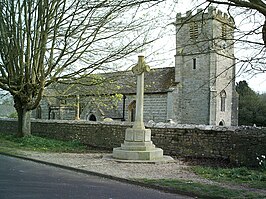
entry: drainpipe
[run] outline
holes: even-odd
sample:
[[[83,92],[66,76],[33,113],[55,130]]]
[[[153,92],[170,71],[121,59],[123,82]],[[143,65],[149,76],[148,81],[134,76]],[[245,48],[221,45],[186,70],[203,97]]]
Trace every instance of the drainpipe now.
[[[126,97],[124,93],[123,95],[123,107],[122,120],[120,121],[125,121],[125,103]]]
[[[51,111],[51,107],[49,105],[48,110],[48,120],[50,120],[51,116],[50,118]]]

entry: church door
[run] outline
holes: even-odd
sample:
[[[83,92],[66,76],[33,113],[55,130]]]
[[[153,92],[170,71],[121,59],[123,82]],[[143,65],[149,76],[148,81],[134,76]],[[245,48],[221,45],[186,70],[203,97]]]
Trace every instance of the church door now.
[[[136,105],[136,100],[134,100],[129,104],[128,109],[128,117],[130,122],[134,122],[135,120]]]
[[[92,113],[89,117],[89,121],[96,121],[96,116],[93,114]]]

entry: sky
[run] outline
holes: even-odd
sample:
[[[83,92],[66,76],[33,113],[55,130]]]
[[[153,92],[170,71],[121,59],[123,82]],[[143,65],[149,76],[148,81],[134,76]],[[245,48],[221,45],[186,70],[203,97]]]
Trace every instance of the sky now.
[[[143,53],[138,52],[133,56],[131,60],[123,60],[128,64],[125,69],[127,69],[137,62],[137,55],[144,55],[147,62],[151,68],[162,67],[175,67],[175,57],[174,59],[175,53],[175,27],[172,23],[174,22],[176,14],[179,13],[185,14],[187,10],[188,11],[198,6],[201,0],[175,0],[175,7],[171,4],[174,0],[166,0],[166,4],[160,4],[160,8],[161,14],[165,15],[164,22],[159,21],[160,25],[164,23],[164,31],[160,34],[162,34],[162,38],[156,42],[152,44],[151,48],[143,50]],[[242,74],[237,77],[236,81],[246,80],[251,88],[257,92],[262,93],[266,93],[266,73],[262,74],[257,74],[256,76],[250,75],[246,75]],[[226,11],[227,8],[219,7],[222,11]],[[241,23],[241,19],[237,19],[235,23]],[[237,52],[235,55],[237,57],[242,54]]]
[[[153,44],[152,50],[157,49],[158,55],[159,57],[163,57],[166,59],[158,59],[163,61],[157,61],[157,56],[152,53],[148,51],[145,52],[145,56],[147,56],[147,60],[151,65],[151,67],[165,67],[174,66],[175,44],[175,30],[174,26],[169,25],[165,27],[167,28],[166,35],[162,39],[158,41]],[[249,74],[241,72],[241,73],[237,75],[236,82],[238,82],[243,80],[247,81],[249,86],[255,91],[259,93],[266,93],[266,73],[258,74],[254,75],[253,73],[249,73]],[[167,16],[169,20],[174,20],[176,13],[181,13],[183,14],[199,5],[199,1],[193,0],[187,1],[189,0],[178,0],[178,2],[174,8],[174,10],[168,8],[174,7],[168,4],[173,0],[168,0],[163,9],[167,12],[168,16]],[[236,15],[239,17],[235,18],[236,27],[244,28],[244,30],[248,30],[254,28],[254,22],[251,21],[249,22],[243,20],[243,15]],[[248,51],[248,48],[243,50],[241,45],[242,50],[238,50],[236,45],[235,47],[236,48],[235,53],[235,57],[240,58],[245,54],[248,58],[253,53]],[[227,12],[227,7],[218,6],[218,9],[224,11],[222,12]],[[239,63],[236,67],[236,71],[238,71],[241,65]],[[255,20],[260,21],[259,17]],[[262,40],[260,36],[258,39]],[[202,7],[204,8],[204,4]]]

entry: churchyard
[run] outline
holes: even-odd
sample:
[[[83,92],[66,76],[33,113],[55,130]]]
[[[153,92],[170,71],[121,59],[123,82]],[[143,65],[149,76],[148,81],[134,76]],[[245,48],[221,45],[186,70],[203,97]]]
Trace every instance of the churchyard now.
[[[154,179],[143,178],[133,179],[128,179],[142,186],[146,186],[176,193],[181,193],[200,198],[266,198],[266,181],[265,160],[264,163],[264,169],[262,166],[255,169],[244,167],[235,167],[226,163],[226,161],[216,161],[204,159],[199,160],[186,158],[182,166],[187,165],[189,166],[177,171],[182,174],[182,178]],[[0,152],[23,157],[34,158],[33,154],[37,157],[48,156],[50,157],[58,154],[57,158],[66,156],[66,154],[71,154],[67,157],[75,156],[82,157],[83,154],[100,154],[111,153],[111,150],[100,150],[84,145],[77,141],[60,141],[53,139],[43,138],[36,136],[17,138],[9,134],[4,134],[3,131],[0,135]],[[164,164],[142,164],[143,168],[148,167],[149,165],[158,167]],[[98,156],[98,161],[101,161],[101,156]],[[188,173],[192,173],[194,177],[189,176]],[[181,157],[175,158],[177,161]],[[85,161],[90,162],[89,158]],[[28,153],[28,157],[24,155]],[[122,164],[119,162],[118,166]]]
[[[48,104],[44,110],[48,110],[47,118],[43,119],[44,112],[40,104],[44,87],[43,81],[38,96],[32,97],[35,91],[28,95],[22,96],[14,95],[18,113],[20,119],[0,119],[0,153],[49,164],[75,169],[80,172],[88,171],[106,177],[111,177],[131,183],[202,198],[266,198],[266,192],[266,128],[253,126],[237,126],[238,122],[237,112],[238,96],[235,90],[235,59],[232,41],[233,37],[234,20],[229,16],[210,6],[205,14],[202,9],[197,10],[197,14],[191,19],[192,12],[187,12],[185,17],[179,13],[174,24],[177,30],[176,37],[176,44],[175,67],[170,79],[171,83],[163,92],[157,88],[155,93],[158,98],[163,98],[163,109],[159,109],[158,113],[163,112],[162,118],[157,122],[151,121],[144,123],[144,73],[151,69],[145,64],[143,56],[139,56],[138,63],[131,69],[137,78],[136,86],[137,93],[130,93],[133,100],[127,106],[128,115],[127,122],[125,117],[126,95],[123,95],[123,117],[118,117],[119,121],[114,121],[108,116],[109,120],[96,120],[100,116],[104,117],[103,110],[87,106],[88,112],[84,116],[93,121],[80,120],[79,99],[79,94],[74,95],[77,99],[76,110],[66,108],[64,114],[69,115],[71,111],[76,115],[75,120],[62,120],[61,102],[66,105],[66,99],[54,100],[59,105]],[[200,52],[194,45],[188,46],[188,41],[193,44],[197,41],[202,47]],[[144,170],[156,174],[156,178],[143,175]],[[217,40],[214,46],[204,42],[207,39]],[[31,118],[31,110],[36,110],[36,119]],[[127,172],[127,177],[122,177],[115,172]],[[150,105],[150,110],[154,110],[158,101],[154,100],[154,104]],[[33,105],[28,102],[33,99],[38,99]],[[14,136],[18,131],[21,138]],[[164,122],[170,119],[176,122]],[[216,34],[209,36],[209,31]],[[99,167],[103,170],[95,172]],[[112,169],[109,174],[106,169]],[[200,24],[201,19],[206,22]],[[222,71],[227,71],[224,76]],[[76,163],[77,157],[81,157]],[[29,88],[25,85],[23,89]]]
[[[136,111],[134,123],[130,122],[105,121],[101,122],[97,121],[63,120],[31,120],[31,136],[26,136],[22,138],[15,138],[14,135],[18,128],[18,121],[14,119],[0,119],[1,144],[0,152],[18,157],[27,158],[36,161],[46,161],[55,165],[52,156],[57,155],[56,161],[60,160],[62,153],[73,153],[75,157],[77,153],[88,154],[92,152],[105,155],[99,155],[95,161],[105,161],[106,155],[114,163],[105,163],[115,169],[114,162],[121,162],[125,164],[139,163],[144,170],[146,163],[154,163],[157,168],[156,163],[169,164],[175,164],[181,173],[192,173],[193,177],[186,175],[182,181],[179,177],[157,178],[144,177],[134,178],[131,174],[125,179],[139,185],[157,188],[176,193],[181,193],[192,196],[207,198],[266,198],[266,162],[265,158],[266,150],[266,128],[249,127],[204,125],[194,125],[178,124],[174,122],[164,123],[156,123],[152,121],[145,124],[143,120],[144,88],[144,72],[149,72],[149,67],[145,64],[143,56],[139,56],[138,64],[132,69],[137,78]],[[45,160],[43,152],[50,153],[49,159]],[[71,155],[64,161],[71,162]],[[65,168],[65,163],[59,164],[55,164]],[[164,176],[160,171],[156,169],[157,174]],[[98,171],[100,175],[107,175]],[[67,168],[72,168],[71,163]],[[89,162],[90,158],[84,161]]]

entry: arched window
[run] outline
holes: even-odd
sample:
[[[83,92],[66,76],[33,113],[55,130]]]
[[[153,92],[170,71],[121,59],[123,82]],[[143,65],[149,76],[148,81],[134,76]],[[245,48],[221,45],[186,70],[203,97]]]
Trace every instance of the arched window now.
[[[223,120],[219,122],[219,126],[224,126],[225,124]]]
[[[56,119],[56,114],[53,110],[52,115],[52,119]]]
[[[129,121],[134,122],[135,121],[135,117],[136,105],[136,100],[134,100],[129,104],[128,109],[128,117]]]
[[[41,118],[42,114],[41,106],[38,106],[36,109],[36,119],[41,119],[42,117]]]
[[[91,114],[88,119],[90,121],[97,121],[96,116],[93,114]]]
[[[221,111],[224,112],[225,112],[226,97],[226,93],[223,89],[223,92],[222,90],[220,94],[221,102]]]

